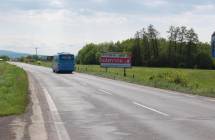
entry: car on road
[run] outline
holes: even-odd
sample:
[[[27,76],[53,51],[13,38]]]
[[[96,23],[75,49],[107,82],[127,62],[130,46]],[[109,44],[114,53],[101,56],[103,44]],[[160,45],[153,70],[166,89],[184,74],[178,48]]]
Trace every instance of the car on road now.
[[[53,72],[60,73],[60,72],[67,73],[72,73],[75,69],[75,59],[73,54],[67,53],[58,53],[58,54],[54,56],[53,60],[53,64],[52,66]]]

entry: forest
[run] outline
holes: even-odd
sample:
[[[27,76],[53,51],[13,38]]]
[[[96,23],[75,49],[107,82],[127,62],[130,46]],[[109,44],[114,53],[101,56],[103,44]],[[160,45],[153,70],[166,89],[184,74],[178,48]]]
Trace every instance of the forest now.
[[[78,64],[92,65],[93,64],[99,64],[99,60],[101,55],[106,52],[126,52],[132,55],[132,66],[158,67],[188,68],[211,69],[215,69],[215,62],[211,55],[211,48],[210,44],[201,42],[199,40],[198,35],[193,28],[189,28],[185,26],[170,26],[167,32],[168,36],[165,38],[160,36],[159,32],[153,25],[149,25],[149,26],[140,30],[135,33],[134,37],[122,41],[114,42],[107,42],[96,44],[94,43],[86,44],[79,52],[76,59]]]

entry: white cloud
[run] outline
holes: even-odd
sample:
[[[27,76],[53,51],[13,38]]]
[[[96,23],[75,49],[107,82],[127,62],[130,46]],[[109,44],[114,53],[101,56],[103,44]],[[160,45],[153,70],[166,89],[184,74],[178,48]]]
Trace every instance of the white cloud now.
[[[189,14],[195,14],[198,15],[196,14],[200,15],[198,14],[205,15],[214,15],[215,7],[215,5],[213,4],[207,4],[205,5],[194,5],[191,10],[186,13]]]
[[[105,0],[90,0],[93,2],[98,3],[103,3],[107,1]]]
[[[37,10],[32,11],[13,12],[5,16],[0,15],[0,30],[2,31],[0,34],[0,46],[10,46],[10,49],[15,49],[20,51],[31,52],[35,46],[40,46],[41,50],[45,54],[52,54],[58,52],[61,47],[62,51],[69,50],[71,47],[75,54],[79,50],[86,42],[95,42],[116,40],[126,38],[128,37],[128,34],[123,34],[128,30],[126,26],[127,18],[123,16],[118,15],[99,12],[92,15],[81,15],[73,11],[65,10],[42,10],[44,11]],[[30,46],[28,47],[19,47],[21,46]],[[2,28],[9,27],[5,30]],[[7,39],[4,39],[6,35]],[[54,47],[56,49],[50,49]]]
[[[152,7],[156,7],[165,6],[169,4],[170,3],[166,0],[143,0],[142,3],[147,6]]]
[[[87,8],[80,8],[75,10],[72,8],[66,8],[65,1],[63,0],[44,0],[50,2],[49,4],[55,5],[55,8],[25,10],[15,9],[17,10],[8,11],[0,10],[0,49],[6,49],[34,53],[34,48],[39,46],[39,52],[43,54],[52,54],[63,51],[69,51],[75,53],[77,53],[80,48],[87,43],[92,42],[99,42],[123,40],[133,36],[136,31],[150,24],[154,24],[157,29],[161,32],[161,36],[166,36],[166,32],[170,25],[185,25],[194,28],[199,35],[201,40],[209,42],[211,33],[215,30],[215,16],[213,13],[214,9],[214,5],[196,5],[190,10],[173,14],[150,14],[146,12],[142,12],[130,14],[118,12],[109,12],[94,10]],[[158,6],[162,7],[169,5],[169,1],[161,0],[153,0],[155,1],[144,0],[144,4],[150,7],[158,9]],[[97,3],[102,3],[107,2],[106,0],[88,0]]]

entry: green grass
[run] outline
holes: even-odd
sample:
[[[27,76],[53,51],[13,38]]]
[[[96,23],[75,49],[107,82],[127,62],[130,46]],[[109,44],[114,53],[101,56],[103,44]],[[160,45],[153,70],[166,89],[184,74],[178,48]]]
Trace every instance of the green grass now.
[[[127,75],[125,78],[123,75],[123,69],[115,68],[109,68],[107,73],[104,68],[97,65],[76,65],[76,70],[77,72],[86,73],[103,77],[119,80],[125,81],[142,85],[171,90],[198,95],[211,97],[215,97],[215,70],[207,70],[187,69],[165,68],[158,68],[138,67],[134,67],[131,69],[127,69]],[[47,66],[49,67],[51,66],[51,62],[44,62],[39,65],[43,66]]]
[[[42,66],[47,67],[51,67],[52,66],[52,62],[40,61],[35,61],[33,62],[29,62],[30,64]]]
[[[4,62],[0,62],[0,116],[6,116],[11,115],[20,114],[24,112],[27,104],[28,82],[27,76],[23,69],[21,69],[15,66]]]
[[[113,79],[121,80],[142,85],[150,86],[159,88],[166,89],[183,92],[198,95],[211,97],[215,97],[215,71],[213,70],[202,70],[186,69],[164,68],[158,68],[138,67],[134,67],[131,69],[127,69],[127,75],[125,78],[123,75],[123,69],[109,68],[107,73],[104,68],[97,65],[77,65],[75,69],[79,72],[86,73]]]

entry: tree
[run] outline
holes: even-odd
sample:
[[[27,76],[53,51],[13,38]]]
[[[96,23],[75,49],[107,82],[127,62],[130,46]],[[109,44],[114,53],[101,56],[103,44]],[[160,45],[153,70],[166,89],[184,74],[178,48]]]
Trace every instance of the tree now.
[[[176,67],[177,66],[176,62],[177,58],[176,59],[177,53],[177,41],[178,33],[179,31],[177,27],[171,26],[170,26],[169,30],[166,32],[169,34],[168,37],[169,42],[168,49],[168,53],[169,65],[173,67]]]
[[[182,47],[186,45],[186,41],[185,38],[186,40],[187,27],[183,26],[179,28],[181,29],[180,30],[178,35],[179,49],[179,53],[181,56],[183,52],[182,51],[183,48]]]
[[[148,36],[151,49],[152,47],[153,52],[153,56],[151,57],[157,58],[159,54],[158,40],[157,40],[159,33],[154,27],[153,25],[149,25],[148,28]]]
[[[210,50],[211,52],[210,44],[204,43],[199,42],[197,33],[192,28],[190,29],[185,26],[170,26],[169,30],[167,31],[168,35],[168,39],[163,38],[159,36],[159,32],[155,29],[153,25],[150,25],[146,28],[142,28],[141,30],[137,31],[134,37],[127,39],[123,41],[119,41],[115,43],[113,42],[107,42],[96,44],[92,43],[90,44],[86,44],[79,52],[77,58],[76,56],[77,63],[82,64],[99,64],[99,60],[102,54],[108,52],[127,52],[132,54],[132,64],[135,66],[143,66],[164,67],[182,67],[191,68],[195,67],[202,68],[214,68],[213,64],[211,64],[211,56]]]
[[[195,32],[194,29],[191,28],[191,29],[187,31],[186,36],[187,43],[186,48],[186,52],[185,52],[186,54],[185,59],[186,57],[187,67],[192,67],[194,66],[194,62],[195,56],[197,53],[197,43],[199,42],[198,40],[198,36]]]
[[[141,64],[142,57],[141,59],[141,45],[140,47],[141,43],[140,44],[141,40],[140,37],[140,33],[138,30],[135,35],[135,41],[132,51],[132,64],[135,66],[141,66],[142,62]]]
[[[151,58],[151,52],[150,45],[148,37],[148,33],[146,32],[144,28],[143,28],[141,32],[142,36],[142,44],[143,48],[141,53],[142,55],[142,61],[143,65],[149,66],[148,65]]]
[[[97,59],[96,58],[97,48],[95,44],[91,43],[92,44],[88,44],[81,50],[80,51],[77,57],[77,62],[81,64],[97,64],[99,63]]]
[[[206,53],[202,52],[201,52],[197,55],[196,60],[196,62],[197,68],[206,69],[212,69],[213,67],[213,61],[211,57]]]
[[[0,56],[0,60],[1,59],[4,61],[9,61],[11,59],[7,56],[3,55],[4,56]]]

